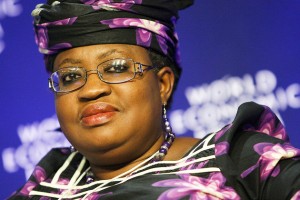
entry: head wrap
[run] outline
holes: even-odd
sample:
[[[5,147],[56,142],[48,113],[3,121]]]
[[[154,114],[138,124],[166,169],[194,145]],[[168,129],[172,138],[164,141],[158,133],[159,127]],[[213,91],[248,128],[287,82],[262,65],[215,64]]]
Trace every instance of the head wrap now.
[[[33,12],[36,43],[38,44],[39,50],[46,57],[71,48],[97,44],[129,44],[138,45],[155,51],[169,58],[179,67],[179,62],[178,39],[175,30],[175,24],[178,18],[178,10],[186,8],[193,3],[193,0],[125,0],[119,1],[115,0],[59,0],[61,1],[48,0],[46,4],[38,4]]]

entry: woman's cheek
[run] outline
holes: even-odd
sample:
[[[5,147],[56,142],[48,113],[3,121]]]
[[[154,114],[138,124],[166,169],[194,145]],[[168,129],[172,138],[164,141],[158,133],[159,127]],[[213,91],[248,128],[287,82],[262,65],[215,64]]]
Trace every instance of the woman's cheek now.
[[[75,116],[76,104],[74,101],[74,97],[67,97],[66,95],[64,96],[60,96],[56,97],[55,101],[56,111],[58,118],[60,122],[61,123],[67,122],[65,121],[68,119],[70,119]],[[72,100],[73,98],[73,102]]]

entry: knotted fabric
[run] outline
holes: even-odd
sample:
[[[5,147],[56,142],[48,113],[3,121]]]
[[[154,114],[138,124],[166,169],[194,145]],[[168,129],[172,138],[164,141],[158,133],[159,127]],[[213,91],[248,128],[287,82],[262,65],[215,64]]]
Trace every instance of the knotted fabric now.
[[[193,0],[124,0],[120,1],[106,0],[59,0],[61,1],[48,0],[46,4],[38,4],[32,13],[34,20],[35,37],[40,51],[46,57],[71,48],[97,44],[129,44],[141,46],[155,51],[169,58],[178,66],[180,61],[178,47],[178,38],[175,29],[175,25],[178,18],[178,11],[187,7],[193,3]]]

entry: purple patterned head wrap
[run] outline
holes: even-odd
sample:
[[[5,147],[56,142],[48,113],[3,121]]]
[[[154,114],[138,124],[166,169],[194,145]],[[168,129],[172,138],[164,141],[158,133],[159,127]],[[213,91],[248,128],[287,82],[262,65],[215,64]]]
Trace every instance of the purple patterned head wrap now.
[[[58,1],[52,0],[48,0],[46,4],[38,4],[33,12],[36,41],[40,52],[45,55],[46,60],[49,55],[54,55],[60,52],[71,48],[96,44],[129,44],[138,45],[152,50],[170,58],[175,65],[179,66],[178,39],[175,30],[175,24],[178,18],[178,10],[186,8],[192,4],[194,0],[114,0],[62,0]]]

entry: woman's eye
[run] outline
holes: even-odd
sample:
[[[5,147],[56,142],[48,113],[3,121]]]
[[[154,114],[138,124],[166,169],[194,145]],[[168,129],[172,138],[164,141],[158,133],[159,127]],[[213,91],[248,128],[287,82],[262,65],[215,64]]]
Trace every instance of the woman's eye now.
[[[107,73],[122,73],[128,71],[129,67],[125,65],[121,64],[117,64],[119,65],[111,65],[106,67],[104,71]]]
[[[76,73],[66,73],[68,74],[64,74],[61,79],[64,85],[65,84],[70,84],[76,81],[81,78],[81,75]]]

